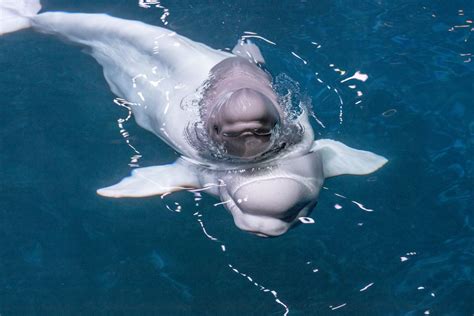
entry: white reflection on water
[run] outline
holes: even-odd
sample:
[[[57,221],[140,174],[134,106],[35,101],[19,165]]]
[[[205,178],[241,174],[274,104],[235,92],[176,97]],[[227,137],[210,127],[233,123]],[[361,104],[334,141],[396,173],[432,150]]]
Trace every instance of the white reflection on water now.
[[[367,208],[363,203],[350,199],[344,195],[343,195],[339,193],[334,193],[332,194],[342,199],[348,199],[360,209],[367,212],[373,212],[374,210],[375,209]],[[339,210],[343,208],[344,207],[339,204],[335,204],[334,207],[334,208]],[[323,187],[324,190],[331,190],[327,187]]]
[[[300,56],[294,52],[292,50],[291,54],[303,62],[305,65],[309,63]]]
[[[131,144],[128,131],[124,128],[124,123],[128,122],[132,116],[131,105],[136,105],[121,98],[115,98],[113,101],[115,104],[128,110],[126,118],[118,118],[117,123],[120,133],[125,140],[126,144],[134,151],[134,154],[130,157],[130,161],[129,166],[134,168],[140,166],[138,162],[142,156],[140,152]]]
[[[240,271],[232,265],[228,263],[228,267],[234,272],[240,275],[255,286],[259,288],[260,291],[271,293],[274,297],[276,302],[284,307],[285,310],[283,315],[286,316],[290,311],[288,306],[278,298],[278,293],[274,290],[267,288],[264,286],[255,281],[252,277]]]
[[[255,280],[256,279],[247,273],[242,272],[238,269],[232,264],[228,263],[228,267],[235,273],[239,275],[263,292],[272,294],[275,302],[284,307],[284,311],[283,316],[287,316],[290,311],[288,305],[283,302],[278,296],[278,292],[272,289],[268,288]],[[210,240],[219,244],[220,248],[223,253],[227,251],[226,245],[221,241],[217,238],[211,235],[207,230],[204,223],[202,215],[198,210],[192,215],[196,217],[199,224],[205,236]]]
[[[138,2],[138,6],[142,8],[148,9],[152,7],[153,6],[159,9],[163,9],[163,13],[160,18],[160,19],[164,25],[167,25],[168,23],[167,19],[170,14],[170,10],[162,5],[160,0],[139,0]]]
[[[332,305],[328,307],[332,308],[330,309],[332,310],[336,310],[341,308],[347,305],[347,303],[342,303],[344,304],[341,304],[337,306],[333,307]]]
[[[365,291],[373,285],[374,285],[374,282],[372,282],[368,284],[359,290],[361,292]]]

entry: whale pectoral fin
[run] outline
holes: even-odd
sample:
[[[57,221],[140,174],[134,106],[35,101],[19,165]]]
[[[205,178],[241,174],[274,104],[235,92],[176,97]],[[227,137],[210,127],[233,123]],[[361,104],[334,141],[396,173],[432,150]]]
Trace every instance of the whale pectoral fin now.
[[[248,40],[239,40],[238,42],[233,49],[232,52],[235,55],[248,59],[253,62],[259,64],[265,64],[265,61],[261,52],[257,45],[247,39]]]
[[[168,165],[141,168],[133,170],[131,176],[124,178],[118,183],[114,185],[97,190],[97,193],[102,196],[115,198],[128,197],[144,197],[156,195],[161,195],[182,190],[200,188],[200,183],[198,177],[192,169],[185,165],[176,162]]]
[[[312,149],[313,152],[316,151],[321,155],[323,170],[325,178],[336,176],[344,174],[361,175],[369,174],[381,168],[388,160],[383,157],[368,151],[358,150],[347,146],[340,142],[328,139],[322,139],[314,142]]]

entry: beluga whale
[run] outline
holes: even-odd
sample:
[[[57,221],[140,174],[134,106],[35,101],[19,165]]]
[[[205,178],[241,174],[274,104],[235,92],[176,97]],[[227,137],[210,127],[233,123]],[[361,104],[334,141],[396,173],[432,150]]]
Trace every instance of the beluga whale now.
[[[168,29],[102,14],[51,12],[38,13],[41,7],[39,0],[1,0],[0,5],[0,35],[28,28],[40,33],[51,35],[80,46],[102,66],[105,79],[114,95],[128,102],[138,125],[159,137],[181,156],[175,161],[166,165],[136,168],[119,183],[96,190],[99,195],[112,198],[154,196],[182,190],[203,191],[218,198],[233,217],[236,227],[259,236],[276,236],[284,234],[302,218],[306,218],[314,208],[325,179],[343,174],[362,175],[374,172],[386,163],[387,159],[371,152],[355,149],[331,139],[316,139],[308,117],[308,110],[303,110],[296,116],[290,115],[275,91],[272,76],[265,69],[265,60],[257,45],[249,41],[239,40],[231,52],[214,49],[184,37]]]

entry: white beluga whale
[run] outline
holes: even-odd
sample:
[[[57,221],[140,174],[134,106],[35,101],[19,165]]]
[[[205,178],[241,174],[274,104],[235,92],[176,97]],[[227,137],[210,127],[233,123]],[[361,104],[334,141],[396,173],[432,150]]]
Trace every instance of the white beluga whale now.
[[[103,14],[86,14],[58,12],[38,13],[41,8],[38,0],[3,0],[0,4],[0,35],[26,28],[59,37],[63,40],[82,46],[103,68],[105,78],[113,93],[129,103],[138,125],[158,136],[182,156],[172,164],[134,169],[131,175],[116,184],[96,191],[102,196],[117,198],[162,195],[181,190],[202,191],[218,197],[232,216],[237,227],[260,236],[276,236],[284,233],[301,218],[306,217],[315,206],[325,178],[346,174],[362,175],[374,172],[387,162],[385,158],[370,152],[354,149],[334,140],[324,139],[315,140],[308,118],[308,111],[304,110],[296,117],[289,115],[287,109],[281,104],[272,84],[272,77],[263,68],[265,61],[258,47],[250,42],[239,41],[232,53],[216,50],[179,35],[167,29],[113,17]]]

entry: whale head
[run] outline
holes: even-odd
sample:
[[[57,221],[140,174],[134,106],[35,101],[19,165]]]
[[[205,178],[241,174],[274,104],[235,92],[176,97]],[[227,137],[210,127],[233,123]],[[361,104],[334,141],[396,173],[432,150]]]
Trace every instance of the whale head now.
[[[208,124],[208,133],[213,141],[223,147],[227,154],[232,157],[245,158],[252,158],[262,154],[271,148],[273,141],[272,135],[277,127],[280,123],[280,116],[277,107],[269,98],[259,91],[248,88],[243,88],[232,92],[217,106],[213,110],[210,114]]]

